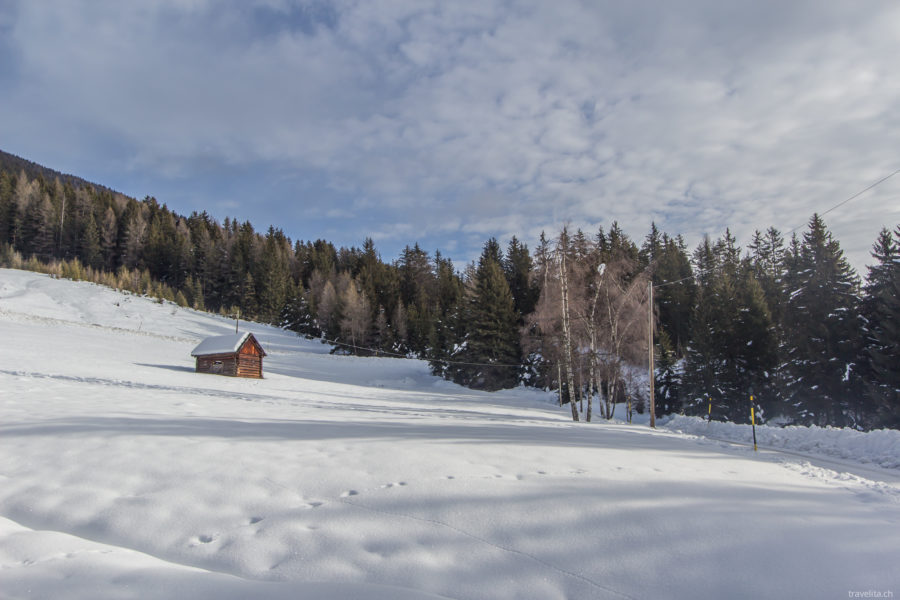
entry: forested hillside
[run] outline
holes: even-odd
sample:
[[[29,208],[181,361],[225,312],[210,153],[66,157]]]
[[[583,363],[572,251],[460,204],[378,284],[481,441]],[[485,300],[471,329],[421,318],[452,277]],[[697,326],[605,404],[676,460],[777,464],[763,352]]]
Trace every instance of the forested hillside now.
[[[490,238],[476,263],[457,266],[440,254],[412,244],[393,260],[382,259],[370,238],[359,247],[337,248],[327,240],[293,241],[273,225],[263,232],[227,217],[221,224],[205,212],[179,216],[150,196],[140,201],[5,154],[0,162],[0,260],[3,266],[38,269],[143,293],[186,305],[281,325],[308,336],[323,337],[341,353],[410,355],[430,359],[434,372],[468,387],[491,390],[526,384],[560,391],[560,401],[570,403],[573,419],[612,418],[616,403],[629,397],[637,403],[645,402],[650,308],[648,283],[652,281],[658,411],[706,414],[711,403],[713,419],[747,420],[751,394],[765,420],[861,427],[900,426],[900,228],[883,230],[873,246],[873,263],[863,281],[850,267],[823,220],[814,214],[802,235],[786,240],[774,227],[756,234],[747,248],[740,248],[729,231],[690,250],[680,236],[663,233],[655,227],[637,244],[615,223],[594,233],[564,231],[539,240],[534,251],[514,237],[505,248]]]

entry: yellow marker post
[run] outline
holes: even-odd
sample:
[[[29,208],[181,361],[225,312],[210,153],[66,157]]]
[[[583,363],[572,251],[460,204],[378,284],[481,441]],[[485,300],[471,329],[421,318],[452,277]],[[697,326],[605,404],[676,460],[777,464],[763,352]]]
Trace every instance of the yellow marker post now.
[[[751,394],[750,398],[751,402],[751,420],[752,426],[754,447],[754,451],[758,451],[757,448],[757,441],[755,429],[755,411],[754,398]]]
[[[711,397],[708,397],[708,403],[709,401],[708,410],[708,424],[711,420],[711,410],[712,406]]]

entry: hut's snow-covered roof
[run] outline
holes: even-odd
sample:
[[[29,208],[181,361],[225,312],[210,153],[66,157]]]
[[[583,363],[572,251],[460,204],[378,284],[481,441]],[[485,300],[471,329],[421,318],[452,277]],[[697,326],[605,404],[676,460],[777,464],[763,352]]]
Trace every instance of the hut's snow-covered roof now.
[[[251,334],[247,332],[242,333],[210,337],[205,339],[191,352],[191,356],[201,356],[234,353],[238,351]]]

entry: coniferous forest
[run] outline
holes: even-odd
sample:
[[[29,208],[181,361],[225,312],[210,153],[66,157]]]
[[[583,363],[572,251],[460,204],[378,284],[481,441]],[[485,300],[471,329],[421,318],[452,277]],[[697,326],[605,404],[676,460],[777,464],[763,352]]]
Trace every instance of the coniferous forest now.
[[[293,241],[275,226],[263,231],[228,218],[219,223],[205,212],[179,216],[150,196],[140,201],[4,153],[0,155],[0,266],[31,269],[91,281],[196,308],[281,325],[307,336],[322,338],[339,353],[427,358],[434,373],[463,385],[488,391],[524,384],[557,391],[576,421],[614,417],[617,404],[629,399],[640,408],[646,402],[652,286],[656,413],[684,412],[722,420],[747,421],[751,394],[763,420],[781,423],[900,429],[900,227],[882,230],[872,247],[872,265],[862,277],[852,269],[822,218],[813,214],[804,230],[788,239],[775,228],[757,232],[743,249],[728,230],[718,239],[705,239],[695,249],[653,225],[646,235],[634,241],[616,223],[594,232],[564,230],[540,237],[533,249],[514,237],[504,249],[494,238],[486,241],[478,261],[463,266],[413,244],[394,260],[382,259],[370,238],[359,247],[337,248],[327,240]]]

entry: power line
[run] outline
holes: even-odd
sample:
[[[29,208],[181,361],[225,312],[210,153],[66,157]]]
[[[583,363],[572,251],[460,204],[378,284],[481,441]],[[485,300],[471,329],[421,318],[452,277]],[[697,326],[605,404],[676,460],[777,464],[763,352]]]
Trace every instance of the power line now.
[[[821,213],[820,216],[824,216],[842,206],[855,199],[886,181],[899,173],[900,169],[896,170],[842,201]],[[652,287],[659,288],[672,285],[696,278],[705,273],[697,273],[680,279],[656,284]],[[784,235],[793,234],[804,225],[799,225],[789,231]]]
[[[900,169],[898,169],[893,172],[846,199],[825,211],[820,214],[820,216],[824,216],[854,199],[858,197],[899,173],[900,173]],[[803,225],[799,225],[786,233],[789,235],[793,233]]]
[[[368,347],[364,347],[353,344],[325,338],[318,338],[327,343],[338,346],[342,346],[373,353],[377,356],[381,355],[389,357],[395,357],[408,359],[413,358],[405,354],[397,353]],[[471,366],[503,367],[512,368],[518,368],[522,366],[521,364],[483,363],[456,361],[434,358],[414,358],[418,360],[425,360],[445,364],[451,364]]]

